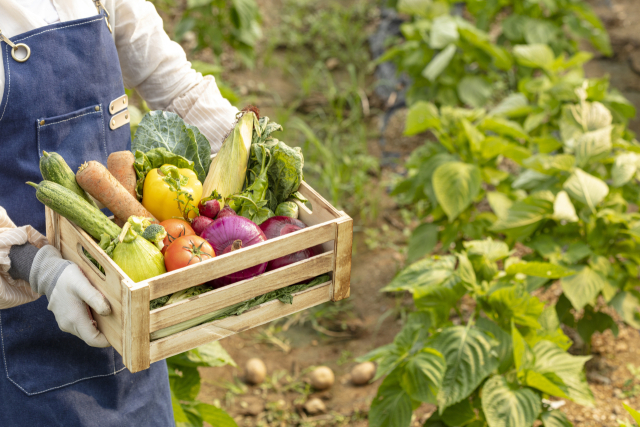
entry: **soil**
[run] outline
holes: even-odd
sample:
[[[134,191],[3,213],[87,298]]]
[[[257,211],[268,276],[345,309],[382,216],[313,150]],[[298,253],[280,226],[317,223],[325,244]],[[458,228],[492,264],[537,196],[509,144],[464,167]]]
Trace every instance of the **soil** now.
[[[355,358],[391,341],[400,329],[402,316],[412,304],[406,297],[382,294],[378,291],[387,284],[403,263],[403,256],[394,249],[384,248],[370,251],[364,243],[365,236],[356,227],[350,299],[337,305],[325,304],[320,309],[294,315],[289,318],[224,339],[221,343],[238,364],[238,368],[228,367],[202,369],[203,382],[199,400],[219,404],[233,416],[239,426],[367,426],[366,413],[381,381],[358,387],[350,383],[350,371],[355,365]],[[616,419],[628,419],[621,402],[640,409],[640,371],[635,378],[629,370],[639,365],[640,339],[638,331],[619,323],[620,332],[617,338],[609,332],[594,335],[591,361],[587,365],[587,376],[596,399],[595,408],[585,408],[570,402],[558,402],[575,426],[618,426]],[[610,33],[615,53],[610,59],[598,55],[587,67],[587,76],[611,75],[611,86],[617,88],[640,109],[640,32],[636,31],[640,20],[639,0],[590,0]],[[260,65],[254,70],[235,69],[222,77],[249,96],[269,114],[271,98],[263,96],[262,87],[276,88],[283,103],[294,98],[292,83],[280,69]],[[403,111],[393,117],[384,132],[385,149],[406,155],[420,143],[419,139],[402,137]],[[327,365],[335,372],[336,382],[328,391],[314,393],[304,381],[310,367]],[[268,379],[262,386],[247,386],[242,381],[245,361],[258,356],[267,365]],[[264,17],[263,25],[276,25],[279,0],[259,1]],[[306,415],[302,405],[313,397],[321,398],[328,412],[318,415]],[[421,426],[435,408],[429,405],[422,405],[414,414],[412,426]],[[384,221],[397,216],[391,199],[384,201],[379,217]],[[636,119],[630,127],[640,133],[640,119]],[[381,148],[373,141],[372,153],[379,154]],[[373,119],[373,125],[381,121],[380,117]]]

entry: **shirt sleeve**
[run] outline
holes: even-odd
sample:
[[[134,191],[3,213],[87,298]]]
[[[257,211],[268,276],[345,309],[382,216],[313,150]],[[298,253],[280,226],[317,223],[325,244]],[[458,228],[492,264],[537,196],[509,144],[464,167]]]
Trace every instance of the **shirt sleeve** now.
[[[25,226],[17,228],[8,216],[5,209],[0,206],[0,309],[4,309],[13,307],[34,301],[41,296],[31,290],[30,284],[23,280],[15,280],[8,274],[11,264],[9,257],[10,248],[14,245],[21,245],[26,243],[30,243],[39,248],[49,243],[45,237],[30,226]]]
[[[187,123],[198,127],[211,143],[213,153],[217,152],[222,145],[223,139],[233,125],[237,111],[221,94],[212,76],[204,77],[192,68],[182,47],[170,39],[164,30],[162,20],[152,3],[144,0],[115,0],[115,39],[124,81],[126,87],[135,88],[153,110],[159,109],[174,112],[181,116]]]

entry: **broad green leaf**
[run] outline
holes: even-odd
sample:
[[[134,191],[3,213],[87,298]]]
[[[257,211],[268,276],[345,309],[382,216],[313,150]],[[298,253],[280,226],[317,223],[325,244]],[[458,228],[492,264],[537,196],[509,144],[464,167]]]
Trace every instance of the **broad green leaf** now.
[[[530,295],[522,286],[514,285],[507,287],[501,288],[491,293],[487,300],[488,303],[495,312],[492,317],[504,327],[510,324],[511,321],[519,325],[535,328],[540,327],[538,320],[544,309],[544,304],[537,297]]]
[[[532,68],[536,68],[551,69],[555,59],[553,52],[547,45],[541,44],[532,44],[528,45],[517,45],[512,49],[517,62],[521,65]]]
[[[640,300],[633,292],[620,292],[611,300],[610,305],[614,307],[618,313],[624,320],[628,324],[639,330],[640,328]]]
[[[197,412],[199,412],[203,420],[212,426],[219,427],[238,427],[237,423],[233,419],[232,417],[223,410],[213,405],[202,403],[196,405]]]
[[[536,129],[546,121],[548,121],[549,113],[543,110],[542,112],[534,114],[529,115],[525,120],[524,125],[524,131],[529,133]]]
[[[556,196],[553,207],[553,218],[559,221],[576,222],[578,221],[578,217],[574,206],[570,199],[568,194],[564,190],[559,192]]]
[[[466,119],[461,119],[461,123],[463,126],[465,135],[466,135],[470,145],[472,152],[476,153],[480,151],[482,142],[485,138],[484,134],[480,131]]]
[[[542,44],[547,45],[554,41],[558,34],[558,27],[551,22],[541,19],[528,18],[525,22],[523,30],[525,39],[528,44]]]
[[[637,424],[640,425],[640,412],[639,412],[634,409],[630,407],[625,403],[623,401],[623,406],[625,409],[632,417]]]
[[[618,333],[617,324],[613,318],[607,314],[599,311],[597,312],[593,310],[589,305],[584,310],[582,317],[577,324],[577,330],[579,334],[585,342],[591,342],[592,335],[597,331],[602,333],[610,328],[616,337]]]
[[[523,172],[513,181],[512,186],[515,189],[533,190],[541,185],[546,183],[550,181],[552,177],[546,174],[537,171],[532,169],[527,169]]]
[[[577,275],[561,278],[561,285],[565,295],[571,302],[575,309],[580,310],[588,304],[593,303],[600,292],[604,287],[606,280],[602,275],[592,269],[588,266],[580,266],[576,268]]]
[[[513,204],[509,210],[506,218],[499,218],[494,224],[491,229],[498,232],[503,232],[509,236],[518,239],[530,236],[534,232],[553,211],[553,203],[554,199],[553,194],[546,192],[539,192]]]
[[[472,286],[472,287],[477,285],[477,281],[475,272],[473,266],[469,260],[466,254],[462,253],[457,255],[458,261],[458,274],[461,280],[465,283]]]
[[[499,155],[509,158],[521,165],[523,161],[531,156],[531,152],[525,147],[515,143],[513,143],[503,138],[497,137],[489,137],[482,141],[482,148],[481,152],[484,158],[490,159]]]
[[[518,93],[512,93],[502,100],[497,106],[490,110],[489,115],[509,115],[528,106],[528,101],[525,95]]]
[[[528,139],[528,135],[520,125],[519,123],[505,119],[501,117],[488,116],[481,122],[479,126],[482,130],[495,132],[497,135],[507,136],[518,139]]]
[[[436,129],[440,128],[440,119],[438,109],[434,104],[422,101],[420,101],[411,106],[408,112],[405,127],[404,134],[409,136],[421,133],[431,129]]]
[[[185,423],[189,421],[178,399],[172,391],[171,394],[171,400],[173,413],[174,417],[174,421],[177,423]]]
[[[457,89],[458,96],[463,103],[475,108],[480,108],[486,105],[493,93],[493,89],[492,85],[482,78],[478,76],[464,76],[458,84]]]
[[[465,286],[460,282],[456,276],[453,280],[447,280],[438,285],[430,287],[421,287],[415,288],[413,294],[414,304],[418,310],[433,310],[438,316],[439,321],[445,321],[448,319],[450,310],[454,307],[461,297],[465,294],[466,290]]]
[[[636,116],[636,109],[634,105],[627,99],[616,89],[611,89],[605,96],[603,102],[610,108],[615,111],[619,112],[623,117],[628,119],[632,118]]]
[[[446,363],[444,358],[438,351],[428,348],[422,351],[409,358],[404,368],[404,372],[401,383],[404,389],[413,400],[435,404],[438,392],[442,384],[442,380],[446,370]]]
[[[406,427],[410,424],[412,412],[412,403],[409,396],[399,384],[398,374],[394,371],[383,381],[379,388],[376,396],[372,402],[369,413],[369,427]]]
[[[498,218],[504,218],[507,216],[509,208],[513,205],[513,201],[507,196],[503,193],[496,191],[492,192],[487,192],[487,199],[491,208]]]
[[[549,154],[537,154],[524,161],[523,164],[528,167],[542,173],[550,175],[559,173],[560,172],[569,172],[575,167],[575,157],[571,155],[567,154],[547,155]]]
[[[414,15],[423,17],[427,18],[432,5],[432,0],[398,0],[397,5],[398,12],[409,15]]]
[[[447,215],[451,222],[470,205],[477,196],[481,187],[481,180],[480,171],[475,165],[459,162],[450,162],[440,165],[435,171],[432,178],[434,192],[440,205]]]
[[[538,390],[549,395],[562,398],[568,398],[565,386],[561,379],[554,374],[550,374],[544,375],[532,370],[526,369],[519,375],[519,379],[522,384]]]
[[[407,267],[386,286],[380,291],[385,292],[395,292],[407,290],[412,292],[419,287],[434,287],[446,281],[453,281],[457,280],[454,276],[454,271],[456,263],[456,259],[453,255],[436,258],[427,258],[416,262]]]
[[[541,419],[544,427],[573,427],[573,425],[562,411],[556,409],[548,412],[544,412],[541,416]]]
[[[467,250],[468,255],[475,256],[483,256],[490,261],[496,261],[508,257],[510,253],[508,245],[502,241],[495,241],[490,238],[486,238],[488,239],[463,242],[464,246]]]
[[[444,329],[434,340],[431,346],[444,355],[447,365],[447,370],[443,379],[443,384],[438,395],[438,404],[441,411],[454,404],[459,402],[469,396],[476,388],[498,365],[498,361],[492,352],[489,337],[479,330],[470,327],[454,326]]]
[[[576,274],[574,270],[556,264],[541,262],[521,262],[519,263],[509,265],[505,270],[507,274],[516,274],[520,273],[531,276],[542,277],[549,279],[556,279],[569,276]]]
[[[169,358],[167,362],[171,365],[190,367],[218,367],[228,365],[237,366],[234,361],[228,353],[217,340],[216,342],[209,343],[194,349]]]
[[[434,249],[438,241],[438,225],[431,223],[423,223],[414,230],[409,240],[407,262],[410,263],[427,255]]]
[[[640,156],[635,153],[626,152],[620,154],[615,157],[615,161],[611,171],[614,187],[621,187],[632,179],[636,173],[640,160]]]
[[[573,356],[567,353],[556,345],[548,341],[540,341],[533,346],[532,350],[535,356],[535,363],[531,370],[543,374],[555,374],[563,381],[566,387],[566,393],[572,401],[585,406],[593,406],[594,402],[593,395],[586,380],[584,369],[584,364],[592,357],[588,356]]]
[[[521,371],[526,368],[532,363],[533,359],[533,355],[531,350],[519,331],[512,322],[511,327],[511,336],[513,348],[513,358],[515,366],[517,371]]]
[[[138,127],[132,143],[132,152],[139,150],[144,153],[156,148],[161,147],[194,162],[194,167],[200,181],[204,182],[211,160],[211,147],[208,141],[195,126],[187,124],[175,113],[159,111],[153,111],[144,116]]]
[[[460,39],[455,20],[450,15],[442,15],[433,20],[429,40],[429,46],[433,49],[442,49],[453,43],[455,43]]]
[[[489,379],[484,385],[482,389],[482,407],[489,427],[517,427],[532,426],[541,411],[541,397],[528,388],[520,388],[514,385],[510,385],[503,376],[498,375]]]
[[[181,375],[171,375],[169,379],[172,391],[177,399],[187,401],[193,401],[197,396],[201,386],[200,379],[200,375],[196,367],[180,367]]]
[[[432,82],[434,82],[440,75],[446,69],[453,58],[456,52],[457,48],[455,44],[451,44],[444,49],[436,55],[433,58],[423,71],[422,74],[425,78]]]
[[[447,426],[466,426],[473,422],[477,417],[469,399],[464,400],[447,408],[440,416]]]
[[[609,189],[606,183],[599,179],[585,172],[581,169],[577,168],[567,181],[563,185],[564,190],[573,198],[588,206],[593,211],[595,211],[595,206],[599,204],[609,193]]]
[[[494,322],[483,317],[477,318],[476,327],[494,340],[494,345],[493,349],[497,355],[499,362],[498,372],[503,373],[512,368],[514,361],[513,345],[511,336],[503,329]]]
[[[606,126],[606,127],[586,133],[577,138],[574,147],[576,155],[576,159],[578,166],[583,167],[589,164],[591,160],[610,152],[612,148],[611,134],[612,126]]]

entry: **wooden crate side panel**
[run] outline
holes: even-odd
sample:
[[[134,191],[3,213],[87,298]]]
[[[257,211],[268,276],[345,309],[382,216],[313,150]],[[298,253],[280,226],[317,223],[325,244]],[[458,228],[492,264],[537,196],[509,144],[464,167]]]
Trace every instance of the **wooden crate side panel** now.
[[[213,258],[213,259],[155,277],[148,280],[151,292],[149,297],[153,299],[195,286],[226,275],[323,243],[335,239],[336,225],[335,221],[311,227],[246,248]]]
[[[350,291],[351,268],[352,254],[353,232],[353,221],[350,217],[346,216],[337,225],[334,254],[335,254],[335,259],[333,283],[331,297],[331,301],[337,301],[350,297]]]
[[[150,314],[150,333],[185,321],[250,299],[295,283],[303,282],[325,273],[332,272],[334,255],[331,251],[264,274],[253,278],[201,294],[186,300],[154,310]]]
[[[239,316],[234,316],[201,325],[175,335],[151,342],[150,355],[152,363],[180,353],[243,331],[314,306],[330,300],[330,291],[331,281],[293,295],[293,305],[284,304],[276,300],[261,305]]]
[[[63,258],[76,263],[96,289],[100,291],[107,299],[111,307],[111,315],[103,316],[93,313],[94,318],[98,324],[98,329],[103,332],[111,345],[121,354],[123,350],[123,312],[122,308],[123,290],[120,277],[107,263],[103,263],[101,252],[91,245],[92,241],[77,233],[73,225],[63,218],[58,221],[60,233],[60,250]],[[83,247],[105,267],[106,275],[101,274],[97,269],[82,252]]]
[[[318,193],[314,190],[304,181],[300,186],[299,190],[302,195],[308,199],[312,206],[312,210],[310,210],[304,205],[298,202],[299,208],[299,219],[308,226],[316,225],[322,223],[338,219],[343,215]]]
[[[59,221],[60,215],[45,205],[46,231],[46,236],[50,244],[60,250],[60,236]]]
[[[126,284],[122,286],[125,290],[125,332],[123,360],[126,367],[133,373],[148,369],[150,365],[149,308],[149,286],[138,287],[128,286]]]

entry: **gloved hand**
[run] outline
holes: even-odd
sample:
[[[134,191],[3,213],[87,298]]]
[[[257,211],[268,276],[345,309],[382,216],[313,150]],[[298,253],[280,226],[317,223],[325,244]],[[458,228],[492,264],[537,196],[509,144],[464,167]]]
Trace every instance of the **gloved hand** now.
[[[62,259],[60,252],[54,247],[50,245],[45,245],[35,253],[29,274],[29,283],[34,292],[46,295],[49,302],[48,309],[52,311],[61,330],[75,335],[93,347],[106,347],[110,346],[105,336],[99,331],[88,306],[104,317],[111,313],[111,308],[106,298],[96,289],[92,286],[78,266],[72,262]],[[14,258],[13,248],[9,258]],[[27,248],[23,250],[34,250]]]

